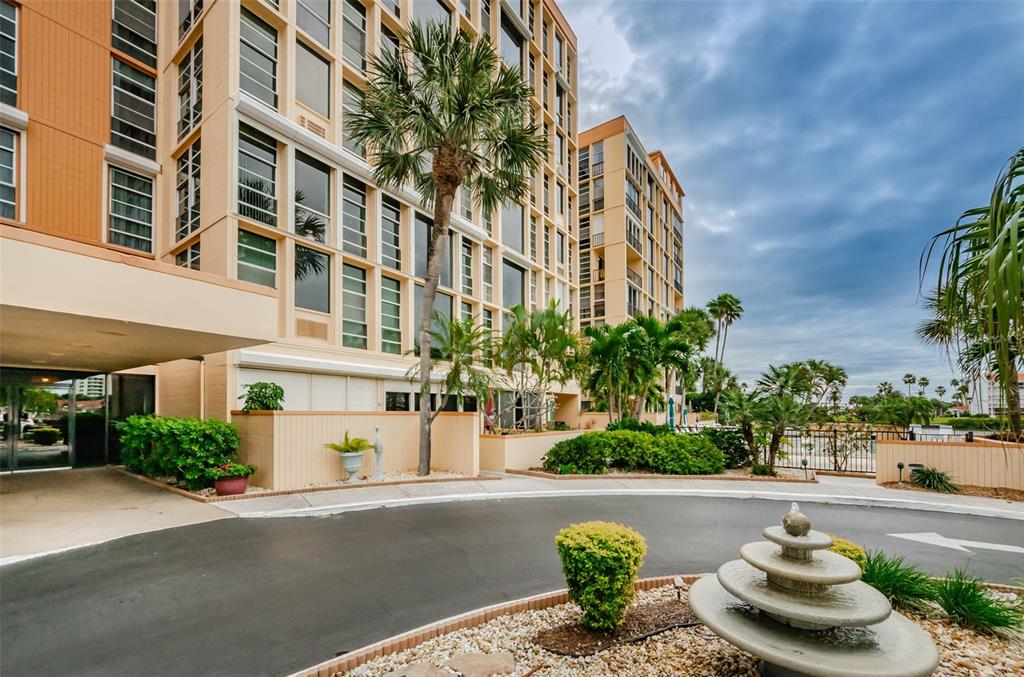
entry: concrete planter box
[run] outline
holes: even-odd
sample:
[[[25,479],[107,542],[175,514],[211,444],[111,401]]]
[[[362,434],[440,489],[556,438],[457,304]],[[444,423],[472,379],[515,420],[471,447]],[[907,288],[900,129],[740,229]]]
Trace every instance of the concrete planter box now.
[[[956,484],[985,487],[1024,490],[1024,445],[976,439],[971,442],[878,441],[876,449],[876,483],[896,482],[900,478],[896,463],[903,462],[909,468],[911,464],[920,464],[948,473]],[[904,480],[909,480],[909,473],[904,470]]]
[[[540,466],[541,460],[550,448],[559,441],[572,438],[587,432],[587,430],[572,430],[502,435],[479,435],[480,469],[499,472],[507,470],[526,470]]]
[[[415,469],[418,461],[419,412],[233,411],[231,421],[240,429],[240,463],[255,465],[258,471],[251,479],[252,484],[274,491],[306,488],[339,482],[346,476],[336,452],[324,447],[324,443],[340,441],[347,430],[351,436],[375,440],[375,429],[379,427],[384,449],[384,473]],[[434,421],[432,431],[432,469],[453,471],[475,476],[479,474],[479,441],[480,419],[477,413],[444,412]],[[373,476],[375,459],[373,452],[363,454],[362,464],[356,474]]]

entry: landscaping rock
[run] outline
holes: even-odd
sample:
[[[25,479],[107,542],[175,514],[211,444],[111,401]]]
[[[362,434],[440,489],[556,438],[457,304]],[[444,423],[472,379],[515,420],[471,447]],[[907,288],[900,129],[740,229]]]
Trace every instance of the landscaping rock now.
[[[474,653],[457,655],[447,662],[447,666],[465,677],[491,677],[495,675],[511,675],[515,670],[515,659],[513,653],[506,651],[487,654],[481,653]]]
[[[451,677],[450,673],[429,663],[418,662],[397,669],[387,674],[390,677]]]

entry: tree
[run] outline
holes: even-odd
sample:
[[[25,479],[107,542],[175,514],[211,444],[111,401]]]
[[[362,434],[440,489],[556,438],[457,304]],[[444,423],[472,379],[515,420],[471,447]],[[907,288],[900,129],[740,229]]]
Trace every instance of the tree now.
[[[944,396],[947,390],[943,385],[937,385],[935,390],[937,397],[941,400]]]
[[[686,373],[710,338],[710,333],[703,333],[703,319],[696,314],[701,311],[691,311],[690,315],[681,313],[664,324],[653,316],[642,315],[632,320],[638,330],[630,335],[635,339],[630,345],[636,353],[646,359],[633,361],[642,365],[642,373],[633,408],[633,418],[639,419],[657,384],[668,389],[670,372]]]
[[[529,180],[547,149],[547,142],[535,121],[530,102],[531,87],[523,80],[520,70],[506,66],[488,39],[475,40],[464,30],[453,31],[448,22],[440,21],[424,25],[414,22],[397,52],[385,50],[370,59],[369,80],[361,110],[351,115],[346,125],[352,139],[366,148],[377,184],[394,189],[411,183],[425,204],[433,206],[433,220],[427,243],[427,265],[418,327],[421,375],[429,374],[432,312],[448,240],[449,219],[456,193],[465,186],[488,213],[503,202],[524,200],[529,190]],[[419,474],[429,475],[431,450],[430,380],[421,378]]]
[[[948,311],[956,336],[962,336],[970,330],[991,356],[991,362],[1006,400],[1012,436],[1018,439],[1022,436],[1021,403],[1018,375],[1024,350],[1024,146],[1015,152],[999,172],[987,205],[964,211],[954,225],[937,233],[923,251],[919,265],[921,286],[933,253],[940,248],[935,296],[951,306]],[[972,379],[980,374],[968,373]]]
[[[741,433],[747,446],[753,464],[758,465],[760,461],[760,450],[755,438],[755,426],[760,422],[760,402],[759,393],[737,389],[725,391],[722,396],[722,417],[727,424],[737,426]]]
[[[744,310],[739,299],[731,294],[723,293],[708,303],[708,311],[718,324],[718,333],[721,339],[719,351],[719,342],[716,337],[716,347],[715,360],[724,365],[724,356],[728,330],[732,323],[741,318]],[[722,389],[722,383],[719,382],[715,391],[716,397],[714,410],[717,414],[719,397]]]
[[[506,313],[506,328],[499,341],[495,360],[503,386],[513,394],[513,399],[504,409],[513,411],[520,406],[524,414],[513,422],[513,428],[531,427],[540,428],[551,388],[555,383],[564,384],[576,375],[579,344],[573,329],[573,320],[568,311],[560,312],[556,301],[552,300],[548,307],[530,312],[520,305],[516,305]]]
[[[708,312],[702,308],[696,307],[690,307],[680,312],[675,319],[678,323],[678,331],[693,347],[695,352],[678,367],[677,375],[681,382],[683,392],[681,407],[685,410],[687,405],[686,396],[689,387],[695,383],[701,371],[701,354],[706,348],[714,331],[714,326]]]
[[[627,322],[616,326],[600,325],[590,325],[585,328],[586,349],[583,378],[586,391],[593,397],[603,399],[606,403],[610,422],[617,420],[616,414],[619,410],[623,392],[630,377],[627,365],[627,339],[634,326]]]
[[[918,393],[919,397],[925,397],[927,386],[931,383],[927,377],[919,377],[917,384],[919,387]]]
[[[486,399],[492,380],[490,371],[479,366],[479,358],[486,350],[490,340],[490,332],[477,322],[476,318],[453,319],[435,311],[431,336],[430,369],[425,380],[430,383],[429,374],[443,370],[444,376],[439,385],[439,401],[436,410],[432,411],[430,421],[435,420],[439,413],[445,410],[451,397],[455,397],[458,411],[464,411],[464,403],[467,396],[474,396],[479,407]],[[407,378],[411,381],[424,380],[419,363],[408,369]],[[423,406],[423,396],[421,395],[421,410]]]
[[[908,393],[908,397],[912,396],[911,395],[911,386],[917,382],[916,378],[912,373],[908,373],[903,376],[902,380],[905,385],[907,385]]]

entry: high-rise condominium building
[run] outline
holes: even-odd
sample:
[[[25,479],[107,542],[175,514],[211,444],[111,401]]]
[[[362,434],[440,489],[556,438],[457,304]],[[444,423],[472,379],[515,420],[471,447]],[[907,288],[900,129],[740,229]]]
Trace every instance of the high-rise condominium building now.
[[[156,406],[161,414],[229,417],[244,384],[271,380],[285,387],[285,408],[319,410],[415,409],[415,386],[407,382],[431,216],[413,189],[381,190],[361,149],[346,133],[346,118],[361,106],[370,56],[396,48],[412,21],[441,19],[494,43],[507,63],[519,67],[535,89],[533,111],[552,143],[527,200],[486,213],[464,192],[456,205],[436,309],[447,315],[479,317],[482,323],[500,332],[504,309],[520,303],[533,308],[554,299],[576,311],[576,39],[553,0],[81,0],[66,2],[0,0],[0,218],[3,230],[3,354],[5,383],[38,383],[152,365],[143,371],[156,377]],[[579,396],[569,389],[558,397],[560,406],[576,406]]]

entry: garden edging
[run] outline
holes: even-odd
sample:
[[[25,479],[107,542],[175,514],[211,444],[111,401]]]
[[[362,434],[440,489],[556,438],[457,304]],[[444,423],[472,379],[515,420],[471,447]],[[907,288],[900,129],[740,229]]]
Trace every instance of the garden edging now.
[[[766,476],[706,475],[676,475],[656,473],[638,473],[594,474],[558,474],[535,470],[528,470],[506,469],[505,473],[515,475],[535,477],[544,479],[561,480],[613,479],[618,480],[650,479],[687,480],[746,481],[788,483],[808,483],[815,484],[819,483],[817,479],[808,479]]]

